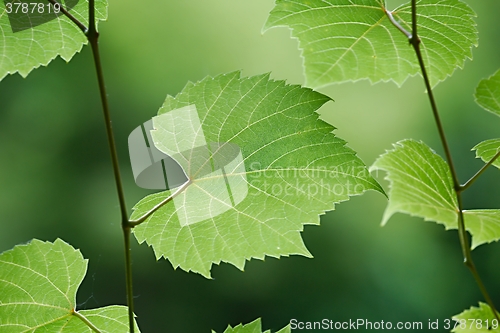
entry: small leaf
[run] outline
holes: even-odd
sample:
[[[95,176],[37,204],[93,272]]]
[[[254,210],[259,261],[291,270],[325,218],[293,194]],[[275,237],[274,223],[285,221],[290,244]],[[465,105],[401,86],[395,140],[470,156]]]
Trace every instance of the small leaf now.
[[[334,204],[370,189],[382,191],[379,185],[369,174],[366,167],[351,149],[345,147],[345,142],[334,135],[332,126],[321,120],[315,111],[330,99],[326,96],[308,89],[271,80],[267,74],[244,79],[237,72],[213,78],[209,77],[195,84],[190,83],[175,98],[169,96],[153,121],[155,129],[151,133],[156,147],[176,160],[183,168],[189,180],[187,187],[170,202],[158,210],[145,222],[133,229],[139,243],[146,242],[153,247],[157,258],[165,257],[176,267],[197,272],[209,278],[212,263],[228,262],[242,270],[246,260],[253,258],[263,259],[265,255],[277,257],[295,254],[310,256],[300,236],[304,224],[319,224],[319,215],[334,208]],[[179,188],[147,196],[134,207],[133,219],[143,215]]]
[[[389,194],[389,203],[384,214],[382,224],[385,224],[394,213],[399,212],[421,217],[428,220],[444,224],[447,229],[457,228],[458,205],[449,168],[445,161],[422,142],[411,140],[403,140],[394,145],[395,149],[387,152],[376,160],[370,170],[387,170],[387,178],[391,183],[391,188]]]
[[[427,221],[432,221],[443,224],[446,229],[458,229],[458,205],[449,168],[444,160],[423,143],[412,140],[404,140],[394,145],[395,149],[387,152],[378,158],[372,166],[371,170],[383,170],[387,172],[387,178],[390,182],[389,203],[384,214],[382,224],[384,225],[394,213],[399,212],[423,218]],[[484,243],[500,240],[500,210],[463,210],[465,229],[470,232],[473,237],[472,242],[472,249]]]
[[[496,209],[489,210],[463,210],[466,228],[473,236],[472,240],[471,249],[473,249],[482,244],[500,240],[500,210]]]
[[[490,307],[485,303],[480,302],[478,307],[472,307],[468,310],[466,310],[459,314],[452,317],[457,323],[455,327],[451,332],[460,333],[496,333],[500,333],[500,326],[498,321],[495,317]]]
[[[262,331],[260,318],[252,322],[244,325],[241,324],[233,328],[230,326],[223,332],[225,333],[271,333],[271,331],[270,330],[263,332]],[[284,328],[275,333],[291,333],[291,331],[289,325]],[[212,331],[212,333],[215,333],[215,331]]]
[[[298,39],[304,62],[307,85],[316,88],[333,83],[369,79],[372,83],[392,80],[399,86],[409,77],[421,72],[419,67],[415,53],[408,43],[408,38],[392,24],[387,15],[385,1],[379,0],[312,0],[306,1],[276,0],[276,6],[271,12],[263,30],[275,27],[286,26],[292,28],[292,36]],[[433,86],[452,74],[457,67],[462,68],[466,59],[472,59],[471,49],[478,41],[476,25],[473,19],[475,13],[468,5],[458,0],[419,0],[417,4],[418,23],[423,57]],[[399,7],[392,12],[393,17],[402,27],[411,33],[411,7],[409,3]]]
[[[471,149],[476,151],[476,157],[482,159],[486,163],[490,161],[498,152],[500,149],[500,139],[492,139],[481,142]],[[497,158],[492,165],[500,169],[500,158]]]
[[[81,253],[63,241],[59,239],[52,243],[34,239],[28,244],[17,246],[13,249],[0,254],[0,332],[47,332],[86,333],[95,332],[80,318],[84,317],[102,333],[126,332],[128,327],[128,309],[123,306],[110,306],[99,309],[76,311],[76,292],[86,273],[87,267],[87,260],[83,259]]]
[[[483,79],[478,85],[476,89],[475,96],[476,102],[482,107],[486,110],[500,116],[500,70],[499,70],[487,79]]]
[[[0,1],[0,81],[8,74],[18,73],[25,78],[32,70],[41,66],[45,66],[58,56],[68,62],[87,43],[87,39],[80,29],[64,15],[55,15],[53,6],[49,6],[47,1],[33,0],[28,1],[24,0],[21,2],[29,4],[29,10],[27,14],[19,13],[20,8],[14,6],[10,11],[18,11],[17,17],[13,17],[14,13],[8,14],[6,5],[13,1]],[[69,8],[71,14],[88,27],[88,0],[65,0],[65,8]],[[107,15],[107,0],[95,0],[96,21],[105,20]],[[38,14],[38,6],[32,15],[32,4],[45,4],[42,14]],[[52,12],[53,20],[44,20],[50,9]],[[39,22],[31,27],[27,23],[43,19],[43,23]]]

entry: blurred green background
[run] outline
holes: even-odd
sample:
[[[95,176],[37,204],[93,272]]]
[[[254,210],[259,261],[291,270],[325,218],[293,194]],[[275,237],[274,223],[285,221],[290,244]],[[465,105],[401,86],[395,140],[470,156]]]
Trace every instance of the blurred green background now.
[[[366,319],[373,321],[423,321],[449,318],[483,299],[470,273],[463,265],[456,231],[445,232],[443,226],[398,214],[382,229],[380,221],[387,202],[382,195],[370,192],[339,205],[321,218],[321,226],[307,226],[302,236],[315,259],[296,257],[248,261],[244,273],[225,263],[212,269],[213,281],[199,275],[176,270],[165,260],[156,261],[151,248],[133,243],[136,315],[142,332],[221,332],[228,326],[262,317],[264,328],[280,329],[293,318],[304,321]],[[7,76],[0,84],[0,252],[35,238],[52,241],[59,237],[80,249],[85,257],[90,259],[88,274],[78,294],[78,302],[81,309],[113,304],[125,304],[122,236],[119,224],[119,212],[90,49],[86,46],[69,64],[57,58],[49,66],[33,71],[26,80],[17,75]],[[100,25],[103,62],[128,207],[150,192],[137,187],[133,181],[128,154],[127,137],[133,129],[156,114],[166,95],[178,93],[188,81],[197,81],[206,76],[239,70],[246,76],[270,72],[273,78],[299,84],[304,82],[300,53],[287,28],[273,29],[262,36],[261,29],[273,4],[273,0],[141,0],[110,0],[108,21]],[[320,90],[335,99],[320,110],[323,118],[337,127],[336,133],[369,165],[393,143],[405,138],[423,140],[438,152],[442,151],[421,79],[412,77],[399,89],[393,83],[372,85],[364,81],[331,86]],[[499,119],[475,105],[472,95],[479,80],[492,74],[500,67],[500,45],[498,41],[498,17],[500,2],[496,0],[468,1],[478,15],[480,46],[474,51],[474,60],[436,88],[436,95],[462,183],[483,165],[470,150],[479,141],[499,136]],[[480,272],[496,302],[500,305],[500,243],[481,246],[473,252]],[[498,170],[490,170],[465,195],[465,208],[499,208],[500,196]],[[387,186],[382,173],[377,177]]]

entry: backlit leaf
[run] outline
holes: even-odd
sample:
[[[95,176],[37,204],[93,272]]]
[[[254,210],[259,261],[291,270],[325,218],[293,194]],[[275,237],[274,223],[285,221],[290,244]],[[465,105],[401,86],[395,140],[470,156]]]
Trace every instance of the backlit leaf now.
[[[258,319],[254,321],[245,325],[241,324],[232,328],[230,325],[224,332],[224,333],[271,333],[271,331],[269,330],[262,332],[261,323],[261,321],[262,320]],[[290,333],[291,331],[289,326],[286,326],[286,327],[282,329],[275,333]],[[212,333],[215,333],[215,331],[212,331]]]
[[[446,229],[458,229],[458,205],[449,168],[444,160],[423,143],[412,140],[404,140],[394,145],[395,149],[388,152],[378,158],[370,169],[387,171],[387,178],[390,182],[389,203],[384,214],[382,224],[385,224],[394,213],[399,212],[423,218],[427,221],[432,221],[443,224]],[[500,210],[465,210],[463,212],[466,229],[472,234],[472,248],[488,242],[500,240]]]
[[[405,35],[392,24],[386,12],[390,11],[383,0],[310,0],[306,1],[284,0],[278,0],[264,27],[264,31],[273,27],[288,26],[292,31],[292,36],[298,39],[303,58],[307,85],[313,87],[319,87],[334,83],[367,79],[373,82],[393,80],[399,86],[410,76],[420,73],[416,56]],[[419,0],[417,4],[419,33],[424,60],[433,86],[453,73],[457,67],[462,68],[466,59],[472,57],[471,48],[477,45],[477,30],[473,18],[475,14],[468,5],[458,0]],[[409,2],[391,11],[394,18],[405,30],[411,32],[411,8]]]
[[[190,83],[175,98],[169,96],[153,121],[155,129],[151,132],[156,148],[177,160],[191,181],[173,200],[158,210],[144,223],[133,229],[139,243],[146,242],[153,247],[157,258],[166,257],[175,267],[209,276],[212,263],[229,262],[242,270],[246,260],[253,258],[263,259],[265,255],[277,257],[295,254],[310,256],[302,241],[300,234],[305,224],[319,224],[319,215],[335,208],[334,204],[370,189],[381,191],[380,186],[369,174],[364,164],[344,142],[333,134],[334,127],[321,120],[315,111],[330,99],[326,96],[308,89],[278,81],[270,80],[268,75],[243,78],[237,72],[213,78],[209,77],[195,84]],[[148,196],[135,205],[132,219],[141,216],[181,187]]]
[[[457,323],[453,323],[454,328],[451,332],[460,333],[500,333],[500,324],[494,315],[490,307],[485,303],[480,302],[478,307],[472,307],[468,310],[466,310],[459,314],[452,317]]]
[[[87,267],[87,260],[83,259],[81,253],[63,241],[59,239],[52,243],[34,239],[28,244],[17,246],[13,249],[0,254],[0,331],[12,333],[23,332],[91,333],[95,331],[81,319],[85,318],[103,333],[128,332],[128,309],[123,306],[109,306],[97,309],[76,311],[76,293],[86,273]]]
[[[499,70],[487,79],[483,79],[476,88],[475,97],[477,103],[486,110],[500,116],[500,70]]]
[[[473,236],[471,247],[473,249],[482,244],[500,240],[500,209],[491,209],[489,210],[464,210],[464,216],[466,228]]]
[[[476,157],[482,159],[486,163],[490,161],[498,152],[500,149],[500,139],[491,139],[482,142],[475,146],[472,150],[476,150]],[[493,163],[494,167],[500,168],[500,158],[497,158]]]
[[[391,184],[391,188],[389,192],[389,203],[384,214],[382,224],[385,224],[394,213],[399,212],[421,217],[428,220],[444,224],[447,229],[456,228],[458,207],[449,168],[444,160],[423,143],[412,140],[403,140],[394,145],[395,149],[387,152],[376,160],[370,170],[383,170],[387,172],[387,178]]]

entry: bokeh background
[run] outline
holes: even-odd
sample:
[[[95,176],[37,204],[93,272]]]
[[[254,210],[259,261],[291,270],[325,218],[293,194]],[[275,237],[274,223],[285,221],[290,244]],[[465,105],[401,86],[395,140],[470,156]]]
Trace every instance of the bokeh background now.
[[[264,328],[280,329],[293,318],[303,321],[366,319],[373,321],[413,321],[444,320],[483,300],[470,274],[463,264],[456,230],[445,232],[443,226],[398,214],[384,228],[379,225],[387,201],[381,194],[369,192],[339,205],[321,218],[321,226],[306,226],[302,236],[315,259],[294,256],[280,259],[253,260],[247,263],[244,273],[225,263],[212,269],[213,280],[172,268],[167,260],[156,261],[151,249],[133,241],[134,281],[136,311],[142,332],[221,332],[228,326],[262,317]],[[7,76],[0,85],[0,252],[35,238],[52,241],[60,237],[77,248],[90,260],[87,276],[78,293],[78,304],[81,309],[114,304],[125,304],[122,243],[117,201],[90,48],[86,47],[69,63],[57,59],[48,66],[34,71],[25,80],[17,75]],[[100,25],[102,55],[128,208],[150,192],[134,185],[127,149],[127,137],[134,128],[154,116],[167,94],[176,95],[188,81],[197,81],[206,76],[239,70],[246,76],[270,72],[273,78],[300,84],[304,82],[300,53],[287,28],[273,29],[262,35],[261,29],[274,2],[270,0],[141,0],[110,0],[108,21]],[[401,89],[391,83],[371,85],[365,81],[331,86],[320,90],[335,99],[320,110],[323,118],[337,127],[336,133],[369,165],[393,143],[406,138],[423,140],[438,152],[442,151],[421,79],[410,78]],[[475,59],[438,87],[435,91],[462,183],[483,165],[470,150],[479,141],[499,136],[499,119],[475,105],[472,95],[479,80],[492,74],[500,67],[500,45],[498,41],[498,17],[500,2],[496,0],[468,1],[478,15],[480,46],[473,51]],[[496,302],[500,305],[500,243],[481,246],[473,252],[479,270]],[[499,208],[500,196],[498,170],[491,169],[465,195],[465,208]],[[377,177],[387,186],[382,174]],[[390,6],[402,1],[389,1]]]

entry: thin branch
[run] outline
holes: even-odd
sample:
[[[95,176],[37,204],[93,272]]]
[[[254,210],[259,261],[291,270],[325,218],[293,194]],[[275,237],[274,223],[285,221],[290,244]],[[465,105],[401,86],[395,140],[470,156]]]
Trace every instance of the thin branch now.
[[[412,0],[411,4],[412,8],[412,33],[415,39],[419,40],[418,37],[417,26],[418,28],[417,21],[417,10],[416,1],[414,0]],[[412,37],[411,39],[413,39]]]
[[[472,258],[468,236],[466,231],[464,218],[462,201],[460,192],[456,191],[459,209],[458,220],[458,233],[464,259],[464,263],[469,269],[480,290],[480,291],[490,308],[493,314],[500,323],[500,318],[493,302],[479,274],[474,262]]]
[[[500,319],[493,302],[482,281],[474,263],[472,258],[468,236],[465,226],[461,194],[461,186],[459,182],[449,147],[440,118],[430,82],[423,59],[420,47],[421,42],[417,33],[417,11],[416,0],[412,0],[412,36],[409,40],[415,51],[421,70],[427,91],[432,110],[439,134],[446,156],[452,177],[458,205],[458,233],[464,259],[464,263],[470,270],[483,296],[490,307],[494,316],[500,321]]]
[[[128,310],[129,324],[130,333],[134,333],[135,328],[134,321],[133,287],[132,266],[130,243],[130,228],[128,224],[128,215],[127,211],[119,166],[119,161],[113,131],[110,113],[105,85],[98,42],[99,34],[96,29],[95,8],[95,0],[89,0],[89,28],[86,34],[92,50],[97,75],[100,94],[105,123],[108,144],[112,162],[113,170],[119,203],[121,214],[121,224],[124,236],[126,276],[126,286]]]
[[[100,94],[104,117],[108,144],[110,151],[115,181],[119,202],[121,214],[121,220],[126,222],[128,215],[126,207],[119,166],[119,161],[113,131],[111,119],[103,73],[99,49],[98,40],[99,35],[96,30],[94,17],[92,16],[93,10],[91,10],[89,15],[91,19],[88,34],[88,39],[91,46],[96,69]],[[94,0],[90,0],[88,5],[93,4]]]
[[[476,181],[479,177],[488,167],[494,163],[496,159],[500,156],[500,149],[493,157],[493,158],[484,165],[483,166],[479,171],[464,184],[460,186],[460,191],[464,191],[465,190]]]
[[[192,182],[191,178],[187,181],[181,186],[173,193],[168,197],[159,203],[149,210],[149,211],[139,218],[135,220],[130,220],[128,224],[128,226],[132,228],[142,223],[155,212],[164,205],[169,202],[188,187]]]
[[[449,165],[455,189],[458,190],[460,186],[454,164],[452,158],[450,149],[445,135],[443,126],[441,121],[436,102],[427,72],[425,66],[420,48],[420,40],[418,36],[414,32],[411,39],[410,38],[410,43],[413,47],[417,56],[420,67],[427,91],[433,114],[434,118],[445,153],[447,161]]]
[[[123,233],[124,239],[125,263],[126,277],[126,289],[128,309],[129,327],[129,332],[134,333],[135,328],[134,317],[133,287],[133,279],[132,266],[131,249],[130,240],[131,228],[127,226],[122,226]]]
[[[48,0],[51,4],[56,5],[56,4],[60,6],[60,11],[74,23],[82,32],[86,35],[88,31],[88,28],[81,22],[65,9],[63,5],[58,2],[54,0]]]

